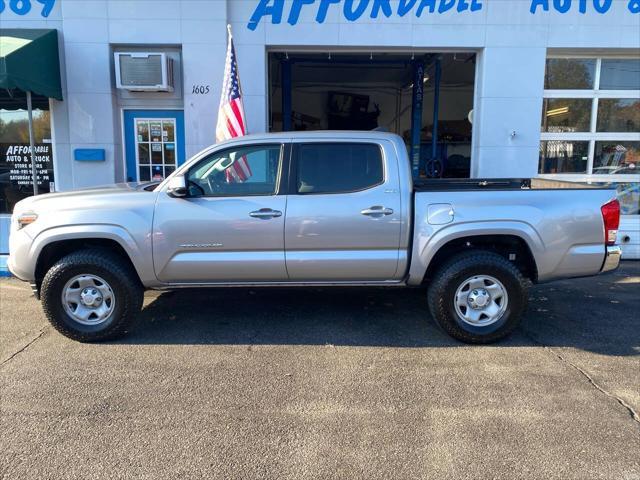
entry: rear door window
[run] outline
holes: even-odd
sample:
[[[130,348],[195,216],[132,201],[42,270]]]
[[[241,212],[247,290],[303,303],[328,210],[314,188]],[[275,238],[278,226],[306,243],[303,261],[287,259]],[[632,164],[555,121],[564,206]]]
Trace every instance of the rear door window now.
[[[329,194],[353,192],[367,189],[383,183],[384,179],[383,161],[381,148],[378,144],[355,143],[310,143],[297,145],[297,161],[296,190],[298,194]]]

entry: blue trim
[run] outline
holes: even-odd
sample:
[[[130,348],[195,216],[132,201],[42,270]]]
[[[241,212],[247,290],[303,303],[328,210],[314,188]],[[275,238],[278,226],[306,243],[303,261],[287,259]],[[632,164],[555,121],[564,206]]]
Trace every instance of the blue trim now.
[[[286,60],[281,63],[282,91],[282,113],[283,131],[292,131],[292,62]]]
[[[105,149],[74,149],[74,160],[79,161],[105,161]]]
[[[184,112],[181,110],[124,110],[124,131],[125,145],[126,167],[126,177],[127,181],[138,181],[138,173],[136,167],[134,118],[172,118],[176,119],[176,129],[177,161],[178,167],[186,161],[185,146]]]
[[[413,62],[413,86],[412,95],[411,152],[410,151],[413,178],[419,177],[421,139],[422,117],[424,92],[424,83],[423,83],[425,68],[424,62],[420,60]]]
[[[8,256],[9,255],[0,255],[0,277],[11,277],[12,275],[9,271],[7,266]]]

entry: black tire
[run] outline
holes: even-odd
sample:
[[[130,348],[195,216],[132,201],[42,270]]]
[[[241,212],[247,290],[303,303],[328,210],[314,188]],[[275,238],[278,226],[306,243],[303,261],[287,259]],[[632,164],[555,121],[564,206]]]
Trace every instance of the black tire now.
[[[62,258],[51,267],[43,279],[41,290],[41,298],[44,311],[53,327],[67,337],[82,342],[92,342],[109,340],[124,336],[142,307],[144,290],[135,272],[129,264],[117,255],[103,249],[88,249],[72,253]],[[114,303],[113,310],[103,322],[95,325],[87,325],[79,322],[66,312],[61,298],[66,284],[77,275],[94,275],[106,280],[113,293]]]
[[[428,299],[430,311],[437,324],[449,335],[462,342],[474,344],[486,344],[495,342],[509,335],[518,325],[527,307],[529,282],[515,265],[496,253],[479,250],[474,250],[455,256],[438,270],[428,289]],[[493,323],[485,326],[472,325],[461,317],[456,310],[455,301],[457,289],[468,279],[477,275],[488,275],[500,281],[506,290],[508,299],[505,312]]]

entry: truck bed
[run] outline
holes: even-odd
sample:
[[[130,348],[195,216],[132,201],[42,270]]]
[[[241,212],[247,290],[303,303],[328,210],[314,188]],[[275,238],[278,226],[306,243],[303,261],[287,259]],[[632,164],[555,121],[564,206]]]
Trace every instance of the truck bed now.
[[[413,278],[429,267],[429,253],[438,251],[447,238],[474,236],[511,235],[525,241],[536,261],[538,281],[542,281],[597,274],[601,269],[605,259],[604,228],[601,207],[615,197],[614,187],[606,184],[604,186],[533,178],[535,179],[506,179],[418,180],[414,187],[414,205],[415,225],[411,269]],[[418,268],[419,261],[424,263]]]

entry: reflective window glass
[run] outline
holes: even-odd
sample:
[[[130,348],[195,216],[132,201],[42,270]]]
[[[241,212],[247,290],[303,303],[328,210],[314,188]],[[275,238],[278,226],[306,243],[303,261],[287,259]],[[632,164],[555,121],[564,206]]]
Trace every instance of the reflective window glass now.
[[[547,59],[546,66],[545,89],[592,89],[596,86],[594,84],[596,65],[596,59],[558,58]]]
[[[600,83],[599,90],[640,90],[640,59],[603,59],[601,63]]]
[[[33,185],[28,120],[25,101],[25,109],[11,110],[0,107],[0,214],[12,213],[14,207],[17,202],[33,194]],[[53,146],[52,141],[50,112],[36,107],[33,111],[33,120],[37,174],[38,193],[47,193],[55,190],[53,163]],[[44,107],[48,104],[48,100],[34,96],[34,104]],[[15,108],[15,104],[11,103],[8,108]]]
[[[600,99],[598,104],[597,129],[598,132],[640,132],[640,99]]]
[[[543,107],[542,126],[542,131],[554,133],[573,132],[588,132],[590,129],[591,114],[593,99],[544,99]]]
[[[595,150],[593,170],[593,174],[640,174],[640,141],[622,141],[620,142],[610,141],[595,142]]]
[[[540,147],[540,163],[539,172],[547,174],[572,173],[587,173],[589,142],[585,141],[575,141],[555,140],[553,141],[542,141]]]
[[[297,157],[298,161],[297,191],[301,194],[339,193],[357,191],[366,189],[381,183],[384,177],[381,148],[377,145],[358,143],[351,144],[347,143],[318,143],[299,145]]]
[[[238,147],[216,152],[205,158],[192,167],[187,175],[187,179],[191,196],[231,196],[270,195],[275,193],[277,185],[277,179],[281,153],[281,145],[257,145],[253,146]]]

